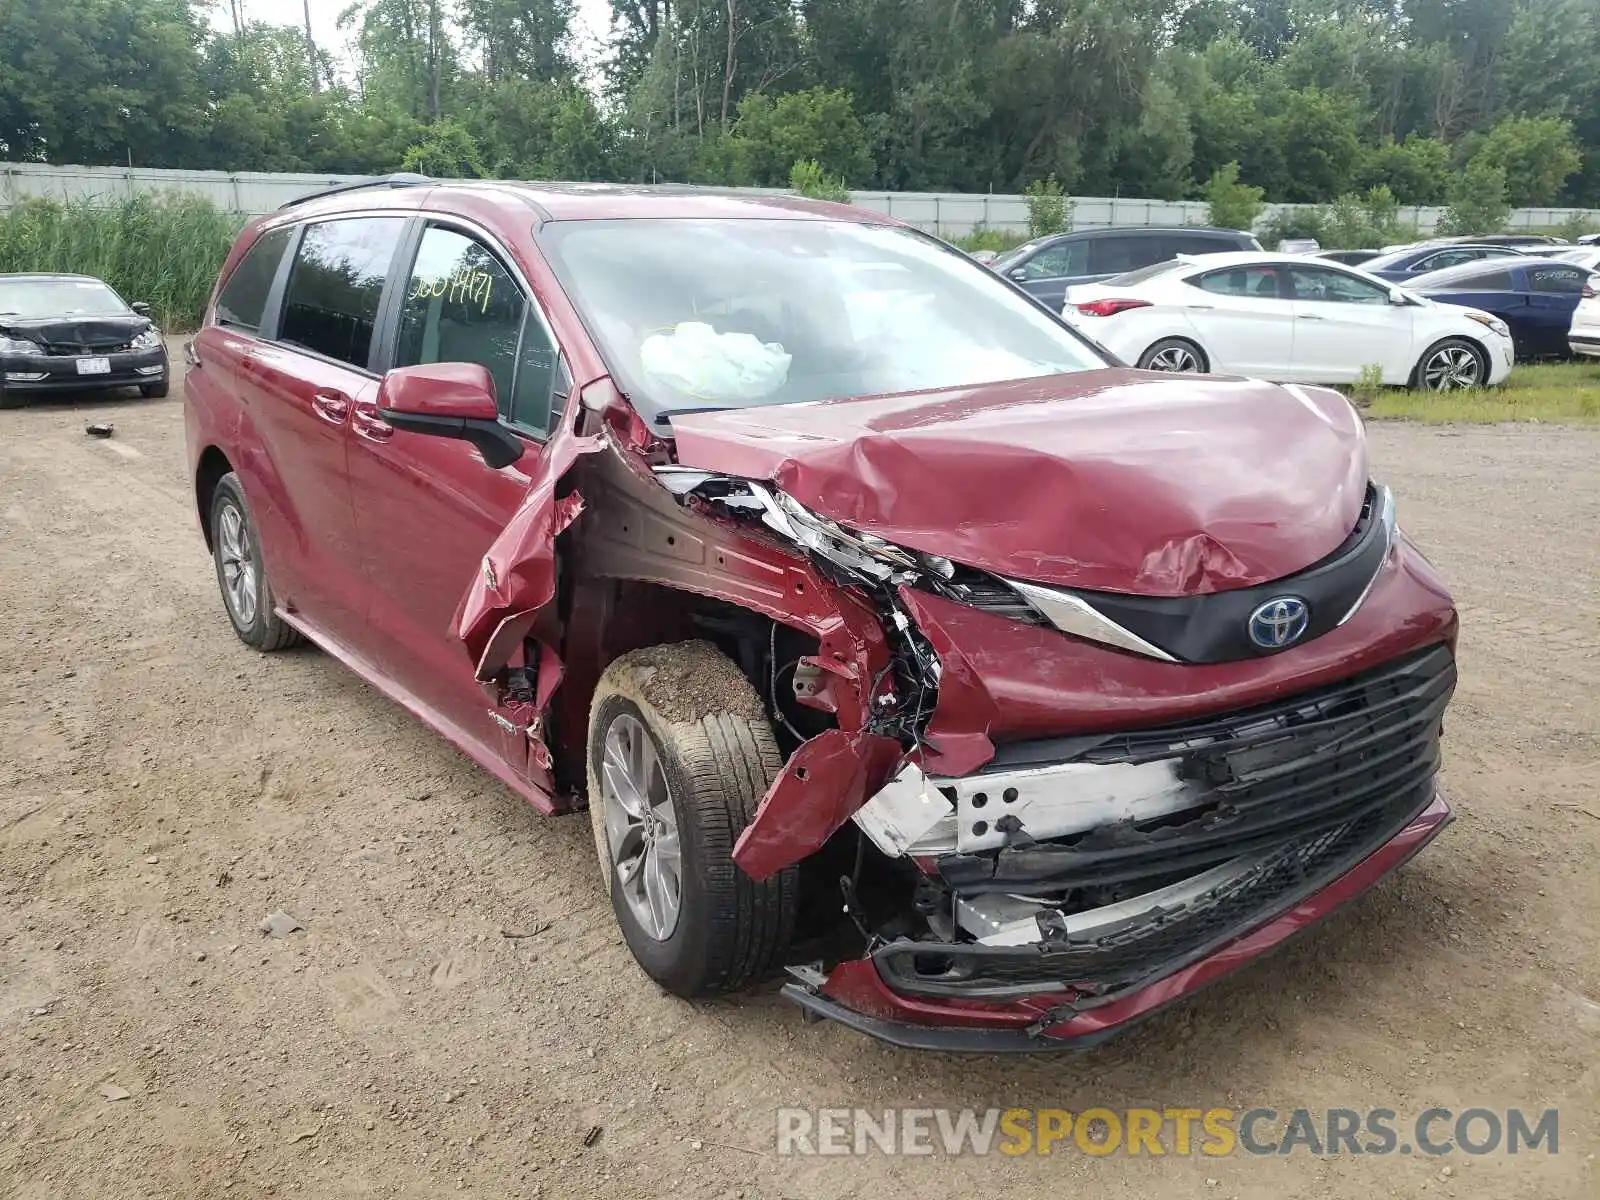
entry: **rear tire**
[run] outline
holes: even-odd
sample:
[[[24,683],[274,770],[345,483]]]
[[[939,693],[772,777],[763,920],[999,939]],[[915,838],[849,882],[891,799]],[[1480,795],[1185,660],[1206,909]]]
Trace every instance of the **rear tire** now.
[[[1208,361],[1203,351],[1194,343],[1182,338],[1166,338],[1155,343],[1144,351],[1137,363],[1138,369],[1180,373],[1206,373],[1209,369]]]
[[[297,645],[303,640],[299,632],[282,620],[274,610],[275,601],[262,558],[257,530],[237,474],[230,472],[219,479],[212,497],[210,519],[214,563],[225,609],[240,640],[261,652],[271,652]]]
[[[1415,388],[1428,391],[1448,391],[1487,386],[1490,368],[1487,356],[1479,347],[1463,338],[1447,338],[1429,347],[1420,358],[1412,376],[1412,383]]]
[[[634,651],[614,661],[601,678],[592,700],[588,739],[588,798],[601,876],[626,943],[640,966],[662,987],[679,997],[692,998],[736,990],[764,977],[784,956],[793,934],[799,893],[798,868],[792,866],[758,883],[732,862],[732,848],[782,764],[781,755],[758,695],[734,663],[706,642],[688,642]]]

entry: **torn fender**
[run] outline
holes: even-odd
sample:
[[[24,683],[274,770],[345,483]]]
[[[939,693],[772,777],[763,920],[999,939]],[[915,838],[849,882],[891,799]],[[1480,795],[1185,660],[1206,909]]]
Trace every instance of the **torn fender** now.
[[[762,799],[755,816],[736,843],[732,859],[751,877],[759,881],[817,852],[827,841],[888,779],[905,753],[897,740],[865,732],[852,734],[832,728],[805,742],[790,758]]]
[[[533,624],[537,614],[556,594],[555,540],[578,516],[584,504],[576,493],[563,497],[557,495],[558,485],[578,460],[609,446],[605,435],[581,436],[563,430],[545,448],[526,498],[482,558],[478,576],[471,583],[457,609],[453,627],[476,666],[479,681],[497,678]]]

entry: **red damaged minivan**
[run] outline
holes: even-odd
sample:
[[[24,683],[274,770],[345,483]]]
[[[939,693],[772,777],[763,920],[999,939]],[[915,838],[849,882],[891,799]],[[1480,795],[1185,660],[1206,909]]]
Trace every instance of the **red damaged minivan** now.
[[[1436,789],[1442,714],[1454,687],[1457,620],[1446,587],[1397,526],[1392,495],[1370,475],[1361,421],[1337,392],[1232,378],[1166,376],[1122,368],[1009,283],[935,239],[871,213],[795,199],[664,188],[442,183],[398,175],[302,199],[248,226],[230,255],[189,359],[187,428],[196,501],[229,618],[246,644],[268,651],[308,638],[437,730],[546,814],[589,810],[604,884],[629,948],[649,976],[682,997],[729,991],[786,968],[785,994],[809,1012],[900,1045],[989,1051],[1086,1044],[1252,959],[1364,890],[1427,843],[1450,816]]]

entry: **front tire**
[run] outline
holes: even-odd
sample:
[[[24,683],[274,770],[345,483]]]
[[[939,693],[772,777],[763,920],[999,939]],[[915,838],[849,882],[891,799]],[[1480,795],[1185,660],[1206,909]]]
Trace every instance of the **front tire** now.
[[[139,391],[142,397],[147,399],[166,398],[169,394],[169,378],[163,378],[157,383],[139,385]]]
[[[792,866],[758,883],[732,861],[732,848],[781,765],[781,755],[758,695],[734,663],[706,642],[687,642],[638,650],[618,658],[604,673],[592,699],[587,752],[589,808],[603,884],[628,947],[641,967],[663,988],[680,997],[693,998],[736,990],[765,976],[780,960],[792,938],[798,902],[798,869]]]
[[[257,530],[237,474],[229,472],[218,482],[212,497],[210,520],[214,563],[225,609],[239,639],[261,652],[270,652],[296,645],[302,640],[298,632],[281,619],[274,610],[274,598],[263,564]]]
[[[13,391],[9,391],[0,385],[0,410],[13,409],[19,409],[27,403],[26,395]]]
[[[1181,338],[1166,338],[1155,343],[1144,351],[1137,363],[1139,369],[1178,373],[1205,373],[1210,369],[1206,357],[1196,344]]]
[[[1486,386],[1489,375],[1489,364],[1486,354],[1471,342],[1460,338],[1450,338],[1437,343],[1424,352],[1413,374],[1413,385],[1420,390],[1441,392]]]

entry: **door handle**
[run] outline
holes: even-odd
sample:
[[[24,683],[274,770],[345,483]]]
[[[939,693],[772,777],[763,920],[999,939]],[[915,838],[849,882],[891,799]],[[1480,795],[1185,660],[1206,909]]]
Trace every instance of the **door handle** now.
[[[342,424],[348,415],[350,408],[349,398],[342,393],[330,390],[320,390],[313,393],[312,400],[312,408],[320,418],[334,424]]]
[[[394,427],[380,418],[376,405],[360,404],[356,406],[352,420],[352,427],[357,435],[374,442],[388,441],[394,431]]]
[[[1325,318],[1316,314],[1304,313],[1302,314],[1297,314],[1298,319],[1303,320],[1321,321],[1326,319]]]
[[[1214,311],[1214,305],[1208,305],[1192,304],[1185,307],[1193,311]]]

